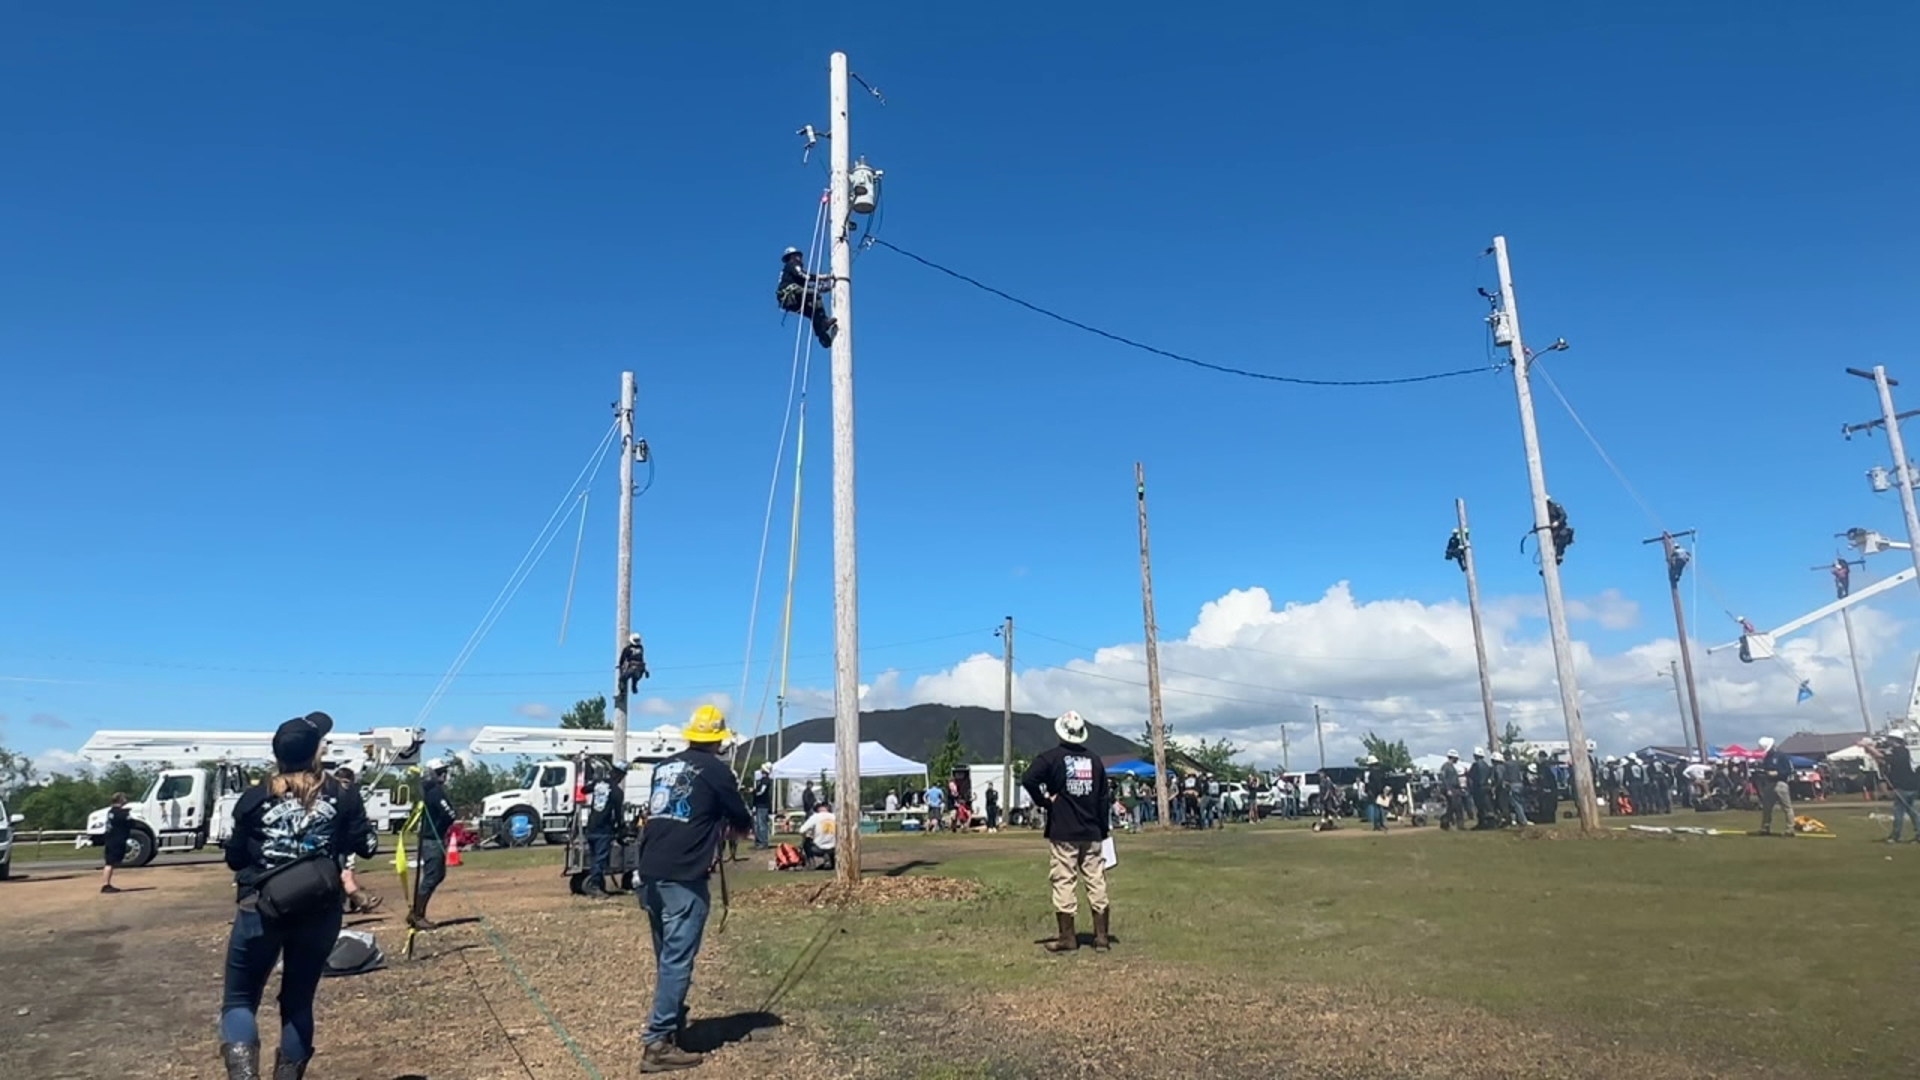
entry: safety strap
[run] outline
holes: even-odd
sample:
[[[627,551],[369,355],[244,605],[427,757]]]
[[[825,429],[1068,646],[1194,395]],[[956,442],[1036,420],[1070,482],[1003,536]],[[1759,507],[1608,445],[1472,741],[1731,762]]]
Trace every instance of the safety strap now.
[[[720,883],[722,906],[722,917],[715,931],[716,935],[724,932],[730,910],[730,892],[726,874],[726,863],[723,855],[715,860]]]

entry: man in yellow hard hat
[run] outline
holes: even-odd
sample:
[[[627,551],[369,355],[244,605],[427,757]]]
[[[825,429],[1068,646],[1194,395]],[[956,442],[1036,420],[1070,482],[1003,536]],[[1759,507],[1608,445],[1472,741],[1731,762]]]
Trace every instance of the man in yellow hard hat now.
[[[643,1038],[641,1072],[670,1071],[699,1065],[703,1058],[676,1045],[686,999],[710,907],[708,880],[725,837],[751,832],[753,822],[729,766],[718,754],[735,739],[721,710],[707,704],[697,708],[682,733],[689,748],[655,766],[638,867],[638,898],[648,917],[656,960],[656,987],[652,1010]]]

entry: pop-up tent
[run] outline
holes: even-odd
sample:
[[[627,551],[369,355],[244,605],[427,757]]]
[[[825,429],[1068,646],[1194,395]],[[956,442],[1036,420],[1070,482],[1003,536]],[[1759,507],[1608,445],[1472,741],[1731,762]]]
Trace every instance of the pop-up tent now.
[[[1109,776],[1129,776],[1141,779],[1150,779],[1155,777],[1156,772],[1152,764],[1140,759],[1131,759],[1106,766],[1106,771]]]
[[[770,767],[774,779],[813,779],[823,775],[832,776],[835,770],[834,745],[830,743],[801,743]],[[877,742],[862,741],[859,745],[859,771],[862,777],[876,777],[926,774],[927,766],[896,755]]]

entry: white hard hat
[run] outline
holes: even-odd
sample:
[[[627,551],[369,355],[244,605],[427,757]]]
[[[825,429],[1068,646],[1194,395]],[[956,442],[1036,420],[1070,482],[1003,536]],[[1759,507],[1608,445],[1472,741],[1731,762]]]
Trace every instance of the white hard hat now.
[[[444,772],[449,770],[451,762],[445,758],[435,758],[430,760],[426,764],[426,769],[430,772]]]
[[[1907,735],[1903,730],[1895,729],[1891,729],[1886,733],[1888,737],[1903,742],[1907,742]]]
[[[1368,755],[1365,761],[1366,765],[1375,765],[1379,764],[1379,759],[1374,755]]]
[[[1503,753],[1496,751],[1491,754],[1491,760],[1498,762],[1504,762],[1505,759]]]
[[[1457,750],[1450,749],[1447,753],[1446,756],[1451,759],[1457,759],[1461,756]]]
[[[636,632],[630,634],[628,639],[630,644],[640,644],[641,640],[641,636]]]
[[[797,248],[789,246],[782,252],[782,261],[790,257],[803,254]]]
[[[1484,757],[1486,753],[1484,748],[1476,746],[1473,750],[1473,756],[1478,757]]]
[[[1775,744],[1774,738],[1770,736],[1765,736],[1758,739],[1758,746],[1763,750],[1770,750]]]

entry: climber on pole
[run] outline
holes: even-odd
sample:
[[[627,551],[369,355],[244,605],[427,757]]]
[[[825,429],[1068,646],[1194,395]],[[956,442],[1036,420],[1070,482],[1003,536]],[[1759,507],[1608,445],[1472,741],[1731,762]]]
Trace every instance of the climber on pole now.
[[[823,348],[831,348],[838,325],[821,302],[824,294],[832,289],[834,283],[830,275],[812,274],[805,269],[802,252],[789,246],[782,255],[782,271],[776,295],[777,304],[784,311],[803,315],[811,320],[815,335]]]

